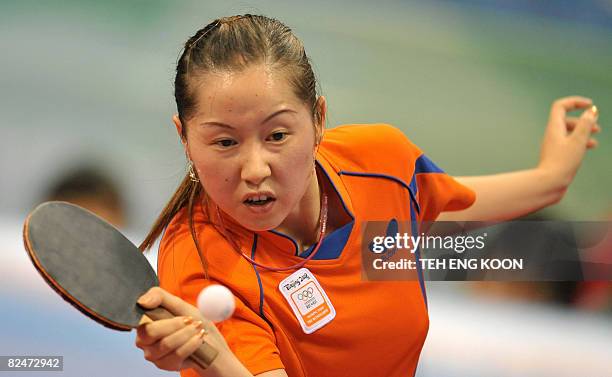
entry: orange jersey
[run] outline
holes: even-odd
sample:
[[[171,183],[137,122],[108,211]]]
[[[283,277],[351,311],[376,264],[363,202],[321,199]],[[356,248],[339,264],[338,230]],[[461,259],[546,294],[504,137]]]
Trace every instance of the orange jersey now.
[[[165,231],[160,247],[158,269],[161,287],[195,305],[199,293],[207,284],[218,283],[227,286],[235,294],[237,306],[233,317],[217,325],[237,358],[255,375],[274,369],[284,368],[290,377],[392,376],[413,376],[429,325],[423,281],[363,281],[361,263],[361,225],[363,221],[385,221],[434,220],[440,212],[468,208],[475,199],[474,193],[440,170],[397,129],[387,125],[349,125],[327,130],[317,153],[317,166],[339,195],[345,210],[352,220],[324,238],[318,253],[305,266],[317,279],[336,311],[335,318],[318,330],[306,335],[278,284],[295,271],[275,272],[254,266],[238,254],[213,226],[203,224],[206,219],[201,205],[194,209],[194,221],[199,241],[208,263],[209,280],[204,279],[203,268],[189,230],[186,208],[179,212]],[[251,232],[227,217],[224,222],[240,245],[243,252],[257,262],[269,266],[284,267],[299,263],[305,256],[299,256],[297,243],[290,237],[275,231]],[[182,371],[182,376],[195,376],[194,371]]]

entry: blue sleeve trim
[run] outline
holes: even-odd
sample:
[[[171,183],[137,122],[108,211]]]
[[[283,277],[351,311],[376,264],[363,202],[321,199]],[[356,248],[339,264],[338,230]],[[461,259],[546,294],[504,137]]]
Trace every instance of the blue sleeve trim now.
[[[416,180],[416,175],[415,173],[412,177],[411,181],[409,185],[409,187],[413,190],[415,197],[418,193],[418,186]]]
[[[415,198],[418,193],[418,186],[416,178],[417,174],[430,173],[446,173],[440,168],[431,160],[424,154],[420,154],[422,155],[415,161],[414,172],[409,185],[410,188],[414,194]],[[417,207],[417,213],[420,213],[420,209],[421,208]]]
[[[424,154],[423,154],[416,160],[415,165],[414,174],[427,173],[444,173],[444,171],[440,168],[431,160]]]
[[[428,303],[423,273],[421,266],[420,259],[420,249],[417,244],[415,252],[415,258],[419,283],[426,308],[428,309]],[[414,215],[414,209],[412,205],[410,206],[411,220],[411,231],[413,235],[419,235],[419,224]]]

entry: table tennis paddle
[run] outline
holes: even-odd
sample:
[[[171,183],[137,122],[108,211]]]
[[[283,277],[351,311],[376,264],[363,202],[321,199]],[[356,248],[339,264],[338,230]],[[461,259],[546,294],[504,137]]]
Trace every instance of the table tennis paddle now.
[[[66,301],[86,315],[105,326],[116,330],[129,331],[145,321],[145,316],[155,320],[171,318],[175,316],[161,307],[150,310],[145,310],[137,304],[138,298],[152,287],[159,285],[157,277],[143,253],[117,229],[91,212],[70,203],[53,201],[41,204],[30,213],[25,222],[23,232],[24,244],[30,258],[38,271],[48,284]],[[210,345],[205,343],[191,355],[191,359],[203,368],[207,368],[213,361],[219,352]]]

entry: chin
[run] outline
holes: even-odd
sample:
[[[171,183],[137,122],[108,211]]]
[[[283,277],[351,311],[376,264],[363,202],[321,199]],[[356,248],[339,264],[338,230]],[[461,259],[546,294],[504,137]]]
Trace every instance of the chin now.
[[[239,221],[240,224],[249,230],[254,231],[265,231],[272,230],[278,227],[282,222],[282,220],[274,221],[276,219],[271,219],[271,216],[267,216],[266,218],[260,219],[254,219],[247,215],[247,216],[242,217],[242,221]]]
[[[260,231],[267,231],[275,229],[279,225],[270,225],[267,221],[266,223],[260,222],[252,222],[254,223],[243,224],[245,223],[241,224],[246,228],[251,231],[259,232]]]

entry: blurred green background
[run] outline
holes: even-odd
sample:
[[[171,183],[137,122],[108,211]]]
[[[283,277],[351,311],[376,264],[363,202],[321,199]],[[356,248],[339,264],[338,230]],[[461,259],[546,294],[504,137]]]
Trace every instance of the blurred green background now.
[[[39,198],[47,183],[64,170],[87,161],[97,161],[118,177],[130,204],[130,226],[143,233],[175,188],[185,169],[184,157],[170,119],[175,109],[172,84],[175,61],[185,40],[203,25],[220,16],[247,12],[271,15],[291,26],[304,42],[330,106],[330,127],[345,123],[387,122],[398,126],[437,163],[452,175],[488,174],[531,167],[536,164],[550,104],[557,97],[576,94],[592,97],[601,110],[600,148],[590,153],[564,200],[552,210],[565,219],[599,219],[612,210],[611,184],[612,134],[606,124],[612,110],[612,6],[610,1],[586,1],[575,7],[572,2],[434,1],[429,2],[395,1],[285,2],[277,1],[4,1],[0,2],[1,47],[0,102],[1,212],[22,217]]]

